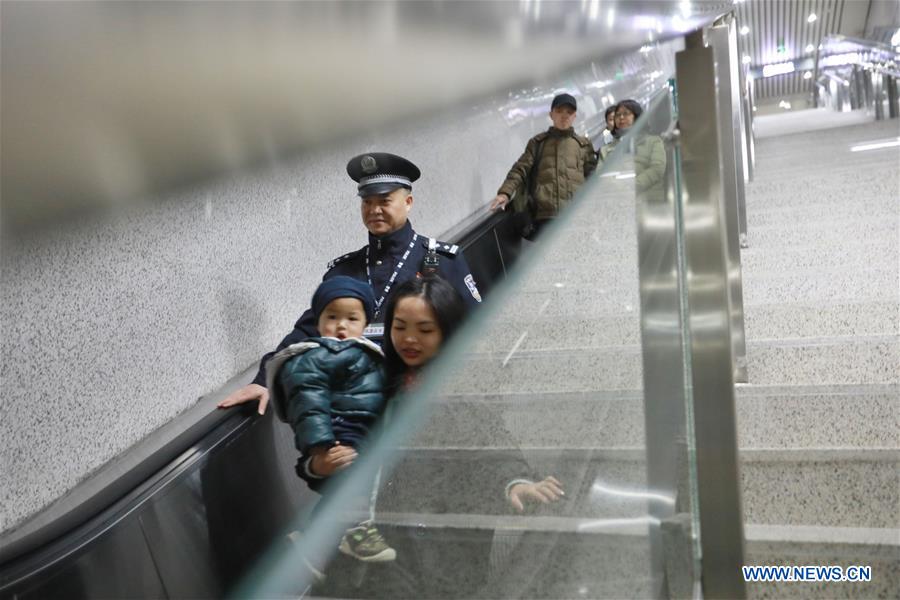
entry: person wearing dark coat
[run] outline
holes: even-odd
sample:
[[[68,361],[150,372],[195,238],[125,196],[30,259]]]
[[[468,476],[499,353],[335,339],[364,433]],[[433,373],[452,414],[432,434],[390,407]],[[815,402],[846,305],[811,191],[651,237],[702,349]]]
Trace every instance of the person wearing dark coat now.
[[[420,170],[407,159],[388,153],[369,153],[352,158],[347,165],[348,174],[358,185],[362,219],[368,231],[368,245],[330,261],[323,280],[342,275],[367,283],[376,298],[375,317],[364,335],[378,342],[383,331],[381,311],[395,288],[420,274],[431,273],[439,275],[449,282],[471,308],[481,303],[481,296],[460,248],[453,244],[436,240],[415,231],[407,218],[413,205],[412,183],[420,177]],[[290,345],[317,335],[314,311],[306,310],[296,322],[293,329],[278,345],[275,350],[263,356],[257,373],[252,383],[234,392],[218,405],[224,408],[247,402],[259,401],[259,413],[264,414],[269,395],[266,385],[266,365],[275,354]]]

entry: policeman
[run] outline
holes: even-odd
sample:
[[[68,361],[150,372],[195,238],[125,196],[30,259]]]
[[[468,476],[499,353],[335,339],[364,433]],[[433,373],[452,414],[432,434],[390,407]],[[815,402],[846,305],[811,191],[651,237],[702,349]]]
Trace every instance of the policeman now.
[[[379,340],[383,333],[383,313],[391,292],[404,282],[426,272],[439,274],[453,286],[470,307],[481,303],[481,298],[460,247],[415,232],[407,217],[413,205],[412,183],[420,177],[420,170],[410,161],[390,153],[368,153],[350,159],[346,171],[358,185],[362,220],[369,233],[367,245],[354,252],[342,255],[330,262],[322,280],[343,274],[367,282],[372,288],[376,301],[376,315],[365,334]],[[275,353],[292,344],[317,335],[315,316],[308,308],[295,324],[293,331],[284,338],[275,350],[262,358],[258,372],[252,383],[231,394],[217,406],[223,408],[255,400],[259,400],[259,413],[263,415],[268,399],[268,391],[265,387],[266,364]]]

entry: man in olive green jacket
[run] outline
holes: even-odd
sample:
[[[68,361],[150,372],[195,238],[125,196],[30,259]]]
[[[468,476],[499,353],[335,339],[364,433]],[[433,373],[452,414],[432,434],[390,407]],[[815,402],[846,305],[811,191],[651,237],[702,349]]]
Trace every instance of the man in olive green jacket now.
[[[559,94],[552,101],[550,115],[553,124],[548,130],[537,135],[529,141],[523,154],[512,167],[490,206],[491,210],[505,209],[512,196],[529,193],[529,178],[533,171],[535,179],[532,185],[534,200],[532,214],[537,232],[546,223],[557,216],[597,166],[597,156],[589,139],[574,132],[573,123],[576,116],[577,106],[575,98],[568,94]],[[537,166],[533,169],[536,158]]]

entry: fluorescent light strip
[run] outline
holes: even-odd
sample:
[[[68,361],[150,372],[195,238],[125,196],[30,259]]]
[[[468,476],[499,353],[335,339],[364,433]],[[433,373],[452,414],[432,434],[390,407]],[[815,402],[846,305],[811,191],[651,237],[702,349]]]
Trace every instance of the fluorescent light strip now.
[[[896,140],[852,146],[850,149],[851,152],[856,152],[880,149],[900,146],[900,136]]]
[[[764,65],[762,70],[764,78],[793,72],[795,69],[794,63],[790,61],[786,62]]]

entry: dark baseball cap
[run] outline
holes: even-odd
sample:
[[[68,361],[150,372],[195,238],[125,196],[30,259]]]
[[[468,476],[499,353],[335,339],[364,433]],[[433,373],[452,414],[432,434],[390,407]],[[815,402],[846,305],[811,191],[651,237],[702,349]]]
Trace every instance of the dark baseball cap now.
[[[561,105],[570,105],[573,109],[577,111],[577,106],[576,99],[571,95],[567,93],[563,93],[558,95],[553,98],[551,105],[551,110],[556,108]]]

